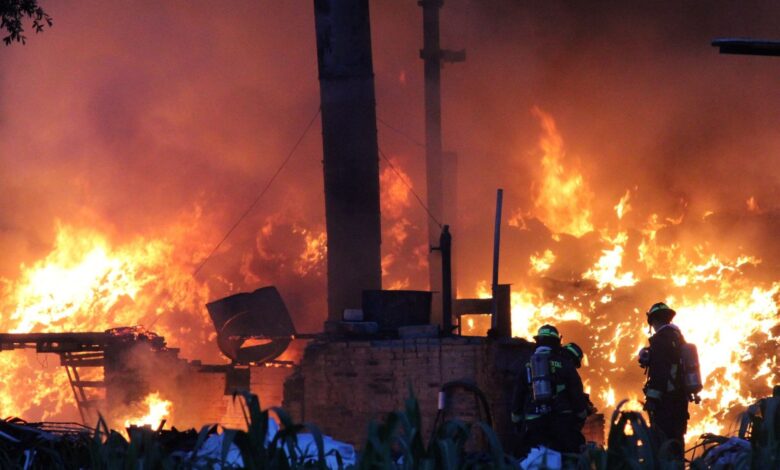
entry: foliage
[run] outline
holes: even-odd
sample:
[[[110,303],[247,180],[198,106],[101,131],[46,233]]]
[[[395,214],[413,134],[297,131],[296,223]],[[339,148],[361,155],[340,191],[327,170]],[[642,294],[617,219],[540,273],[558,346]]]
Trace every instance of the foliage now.
[[[26,18],[32,19],[32,29],[37,33],[42,32],[45,26],[51,27],[53,23],[52,19],[38,4],[38,0],[0,0],[0,31],[4,31],[9,34],[2,39],[7,46],[14,42],[26,43],[23,20]]]
[[[279,408],[261,409],[257,395],[244,393],[233,398],[240,400],[246,423],[246,430],[224,429],[221,435],[221,455],[207,457],[200,451],[209,438],[217,434],[217,426],[205,426],[198,432],[131,427],[127,435],[110,429],[102,418],[91,432],[53,434],[17,419],[0,420],[0,468],[130,470],[226,469],[233,468],[228,457],[240,454],[245,469],[326,469],[329,457],[340,469],[345,468],[342,457],[335,451],[325,452],[324,438],[318,427],[310,423],[295,423],[285,411]],[[422,432],[422,412],[411,390],[402,410],[389,413],[381,422],[371,422],[355,469],[501,469],[518,468],[518,463],[505,453],[493,429],[483,422],[469,423],[455,419],[442,422],[426,441]],[[669,443],[656,442],[641,413],[622,410],[622,402],[611,417],[607,449],[591,447],[581,454],[564,455],[564,469],[666,470],[683,468],[683,462],[674,458]],[[738,470],[777,468],[780,461],[780,397],[761,399],[742,415],[738,437],[750,443],[750,449],[740,454],[729,467],[715,466],[705,460],[720,445],[729,441],[729,437],[705,435],[697,447],[703,449],[702,456],[692,456],[691,469],[708,470],[727,468]],[[316,449],[301,449],[299,435],[304,432],[311,433]],[[282,426],[277,432],[269,431],[269,417],[272,412]],[[471,449],[476,437],[485,444],[479,452]]]
[[[461,420],[453,420],[441,422],[426,445],[422,433],[422,417],[418,402],[410,390],[409,396],[406,400],[404,410],[388,414],[382,423],[372,422],[369,426],[368,435],[357,467],[362,470],[379,468],[396,469],[466,469],[489,468],[496,469],[517,468],[517,463],[509,456],[505,454],[497,436],[491,427],[480,421],[470,426]],[[489,445],[486,452],[467,452],[466,448],[473,427],[480,431]]]

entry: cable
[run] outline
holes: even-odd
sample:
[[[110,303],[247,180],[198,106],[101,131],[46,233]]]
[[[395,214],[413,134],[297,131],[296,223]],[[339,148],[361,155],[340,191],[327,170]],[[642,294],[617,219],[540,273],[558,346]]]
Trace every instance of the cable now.
[[[209,254],[201,263],[193,273],[192,276],[195,277],[232,233],[248,215],[257,204],[267,191],[280,173],[290,160],[293,155],[314,123],[320,112],[319,106],[314,115],[308,123],[300,136],[282,163],[256,198],[243,213]]]
[[[377,121],[402,136],[410,142],[424,149],[426,146],[418,140],[410,136],[403,131],[391,125],[382,119],[377,115]]]
[[[395,167],[389,159],[382,150],[381,147],[377,147],[381,156],[392,170],[399,178],[404,185],[410,190],[417,200],[420,205],[426,212],[433,222],[437,224],[440,229],[444,227],[431,212],[425,204],[420,197],[414,190],[412,186],[401,174]]]

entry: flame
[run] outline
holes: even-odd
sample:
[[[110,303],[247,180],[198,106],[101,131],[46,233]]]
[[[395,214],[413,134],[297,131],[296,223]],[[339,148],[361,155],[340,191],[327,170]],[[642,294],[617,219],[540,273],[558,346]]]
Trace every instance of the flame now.
[[[182,226],[175,224],[158,238],[137,237],[123,244],[112,243],[107,235],[97,230],[58,224],[52,250],[44,258],[28,266],[23,264],[17,280],[3,280],[2,311],[7,312],[0,317],[0,329],[16,333],[30,332],[103,331],[114,327],[156,323],[154,328],[170,342],[181,346],[183,354],[194,355],[208,346],[212,329],[204,306],[210,296],[208,287],[192,278],[192,271],[206,250],[202,242],[190,243],[192,220],[182,220]],[[24,351],[3,351],[0,355],[0,371],[5,379],[0,385],[0,414],[22,416],[32,419],[53,419],[64,415],[74,420],[75,404],[65,371],[54,357],[36,356]],[[183,325],[168,318],[172,312],[177,316],[186,315],[189,324]],[[102,376],[81,378],[85,380],[102,380]],[[22,387],[26,394],[15,393]],[[105,398],[101,390],[97,398]]]
[[[746,205],[749,212],[755,213],[759,213],[761,212],[761,208],[753,195],[746,200]]]
[[[516,292],[512,291],[511,296],[512,336],[528,338],[534,336],[542,325],[549,323],[574,321],[585,325],[589,324],[589,318],[575,308],[568,306],[560,299],[552,300],[544,300],[541,292],[525,291]]]
[[[157,429],[163,421],[169,418],[173,406],[172,402],[163,398],[159,392],[153,392],[144,397],[143,404],[146,408],[145,414],[125,417],[123,420],[125,429],[131,425],[140,426],[150,426],[154,429]]]
[[[320,267],[324,261],[327,253],[327,235],[324,231],[314,232],[310,230],[295,226],[294,233],[299,233],[304,236],[305,248],[300,255],[295,271],[301,276],[305,276],[310,272]]]
[[[542,178],[534,203],[537,210],[538,217],[554,232],[581,236],[593,230],[590,205],[593,196],[586,184],[583,175],[573,170],[567,169],[564,165],[565,154],[563,150],[563,139],[559,132],[553,117],[538,108],[534,108],[533,113],[539,120],[543,130],[538,146],[543,155],[541,160]]]
[[[625,194],[614,208],[617,216],[620,221],[623,217],[623,216],[631,210],[631,207],[629,203],[630,197],[630,190],[626,190]]]
[[[539,274],[543,273],[549,270],[556,258],[554,254],[551,250],[547,249],[540,255],[535,254],[530,257],[531,271]]]
[[[388,289],[405,289],[421,281],[427,283],[427,237],[421,227],[411,221],[408,213],[412,203],[412,180],[402,167],[398,158],[390,157],[388,165],[380,172],[382,226],[383,254],[381,262],[383,279],[383,285]]]
[[[635,285],[637,282],[632,272],[619,273],[622,263],[624,252],[624,247],[629,238],[625,232],[620,232],[615,239],[610,241],[613,245],[612,249],[607,250],[603,250],[602,255],[593,267],[584,273],[584,278],[596,280],[599,288],[607,286],[622,287]]]
[[[614,407],[616,404],[616,397],[614,388],[610,386],[600,392],[600,398],[603,404],[608,407]]]
[[[539,144],[543,179],[539,184],[532,213],[552,232],[545,246],[538,247],[516,265],[531,267],[517,270],[512,289],[512,335],[530,339],[544,323],[556,324],[564,335],[584,344],[589,363],[580,371],[597,407],[608,415],[621,399],[629,398],[628,409],[640,410],[644,376],[636,361],[637,351],[647,344],[646,307],[663,300],[677,310],[675,321],[689,342],[698,346],[704,388],[701,405],[690,405],[689,442],[705,432],[724,434],[731,424],[733,414],[756,399],[770,394],[772,386],[780,381],[780,371],[775,354],[779,344],[780,282],[757,274],[764,261],[755,253],[738,245],[724,250],[718,240],[680,235],[679,227],[716,222],[713,210],[706,210],[701,221],[686,223],[687,200],[682,199],[672,215],[654,214],[634,217],[636,226],[630,226],[624,215],[640,206],[635,193],[628,189],[613,207],[615,220],[604,220],[598,226],[589,205],[593,197],[582,174],[564,167],[563,140],[551,116],[537,109],[533,110],[543,126]],[[525,208],[514,210],[512,228],[531,230],[525,222],[531,215]],[[490,297],[489,283],[480,281],[474,289],[478,297]],[[592,257],[578,251],[578,247],[599,246],[600,253]],[[750,212],[762,212],[753,196],[746,203]],[[564,233],[579,237],[574,243],[558,235]],[[573,264],[571,260],[584,259],[584,266]],[[557,272],[549,273],[554,262]]]

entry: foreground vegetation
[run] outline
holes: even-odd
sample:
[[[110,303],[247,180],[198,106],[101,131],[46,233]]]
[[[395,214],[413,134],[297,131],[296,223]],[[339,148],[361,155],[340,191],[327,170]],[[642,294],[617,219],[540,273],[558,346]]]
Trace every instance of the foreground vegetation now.
[[[505,451],[491,427],[483,422],[468,423],[456,420],[442,421],[427,440],[422,433],[421,414],[417,400],[412,395],[407,399],[403,410],[389,414],[384,420],[370,424],[360,455],[354,465],[347,465],[337,450],[326,451],[324,437],[315,425],[294,423],[284,410],[277,408],[262,410],[256,396],[248,393],[241,396],[247,426],[246,430],[224,429],[219,435],[215,426],[205,426],[198,432],[140,428],[130,428],[127,435],[110,429],[102,419],[95,430],[61,428],[55,432],[14,419],[0,421],[0,469],[103,469],[107,470],[244,468],[249,469],[356,468],[438,469],[519,468],[519,462]],[[706,434],[689,454],[691,469],[733,469],[746,470],[780,468],[780,397],[761,399],[742,415],[737,439]],[[621,410],[620,405],[611,418],[607,449],[592,447],[581,454],[564,456],[564,469],[675,469],[684,467],[683,462],[675,459],[670,444],[655,442],[641,413]],[[282,426],[278,431],[269,433],[269,416],[273,412]],[[219,437],[219,447],[205,453],[206,443],[215,436]],[[306,432],[314,446],[302,448],[299,437]]]

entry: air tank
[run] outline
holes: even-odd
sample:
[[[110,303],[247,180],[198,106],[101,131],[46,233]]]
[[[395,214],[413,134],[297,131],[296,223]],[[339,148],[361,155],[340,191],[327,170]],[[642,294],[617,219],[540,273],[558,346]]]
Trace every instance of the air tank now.
[[[550,373],[550,355],[548,351],[536,351],[531,357],[530,361],[531,371],[531,376],[532,394],[534,402],[539,403],[544,403],[550,401],[553,395]]]
[[[686,393],[693,394],[697,394],[702,391],[703,387],[701,376],[698,354],[695,344],[686,343],[682,345],[680,350],[683,375],[683,383]]]

